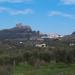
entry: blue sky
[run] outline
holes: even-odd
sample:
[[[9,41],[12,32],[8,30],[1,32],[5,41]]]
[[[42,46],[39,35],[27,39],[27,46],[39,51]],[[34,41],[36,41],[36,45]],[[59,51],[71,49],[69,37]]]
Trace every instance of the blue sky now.
[[[31,26],[33,30],[40,30],[41,32],[50,33],[57,33],[63,35],[73,33],[71,32],[75,31],[75,0],[0,0],[0,29],[4,29],[14,27],[16,23],[20,23],[20,22],[24,24],[29,25]]]

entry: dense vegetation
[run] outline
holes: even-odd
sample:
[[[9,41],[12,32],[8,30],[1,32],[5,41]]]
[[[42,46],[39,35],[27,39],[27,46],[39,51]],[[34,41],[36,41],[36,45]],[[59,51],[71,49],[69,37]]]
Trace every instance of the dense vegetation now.
[[[15,71],[10,75],[75,75],[75,64],[74,64],[67,66],[64,64],[59,64],[61,63],[55,64],[51,64],[50,62],[50,64],[39,66],[41,67],[35,67],[28,64],[24,65],[26,64],[21,64],[16,66]]]
[[[0,70],[0,74],[3,75],[8,75],[12,74],[15,69],[16,71],[16,67],[20,65],[21,64],[25,65],[26,64],[32,65],[33,66],[37,68],[41,66],[41,65],[52,64],[64,63],[64,65],[68,66],[72,64],[75,64],[75,47],[73,46],[69,46],[67,42],[56,40],[49,40],[47,39],[44,41],[47,45],[48,46],[44,48],[44,47],[39,48],[39,47],[32,46],[30,43],[31,42],[25,42],[29,44],[29,46],[25,46],[25,44],[19,44],[15,45],[17,44],[10,42],[4,42],[4,41],[0,43],[0,67],[1,65]],[[65,67],[64,68],[65,70]]]

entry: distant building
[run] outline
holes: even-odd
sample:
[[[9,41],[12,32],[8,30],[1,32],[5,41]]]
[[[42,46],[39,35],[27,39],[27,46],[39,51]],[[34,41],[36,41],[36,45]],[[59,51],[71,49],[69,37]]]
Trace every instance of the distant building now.
[[[19,43],[22,44],[24,43],[20,41]]]
[[[36,36],[34,36],[29,39],[31,40],[42,41],[44,41],[44,39]]]
[[[41,38],[44,38],[42,39],[47,38],[49,38],[52,39],[50,38],[54,39],[62,37],[61,35],[55,33],[51,33],[49,34],[43,34]]]
[[[35,47],[47,47],[47,45],[43,43],[44,44],[36,44]]]
[[[49,39],[50,38],[54,38],[55,39],[63,36],[60,35],[55,33],[52,33],[48,34]]]
[[[69,46],[75,46],[75,43],[70,43]]]

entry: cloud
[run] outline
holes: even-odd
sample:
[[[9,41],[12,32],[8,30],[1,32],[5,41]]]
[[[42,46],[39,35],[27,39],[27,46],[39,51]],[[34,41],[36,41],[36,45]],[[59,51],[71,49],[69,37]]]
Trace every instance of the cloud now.
[[[19,10],[13,9],[8,8],[0,7],[0,13],[7,13],[13,15],[22,15],[33,14],[34,13],[32,9],[28,8],[28,9]]]
[[[70,14],[61,12],[59,11],[53,11],[49,12],[48,16],[60,16],[68,18],[75,19],[75,15]]]
[[[33,10],[31,9],[25,9],[23,10],[12,10],[9,12],[7,13],[10,13],[12,15],[21,15],[19,14],[24,15],[29,14],[33,14]]]
[[[0,3],[5,2],[14,3],[18,3],[29,2],[33,0],[0,0]]]
[[[75,0],[60,0],[63,4],[70,5],[75,4]]]
[[[2,7],[0,7],[0,13],[7,11],[6,10],[6,8]]]

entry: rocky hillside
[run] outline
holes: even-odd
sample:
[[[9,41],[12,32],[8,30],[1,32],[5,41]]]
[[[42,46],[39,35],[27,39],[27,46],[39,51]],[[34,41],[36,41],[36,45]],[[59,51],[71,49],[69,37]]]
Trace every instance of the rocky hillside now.
[[[9,29],[5,29],[0,31],[0,40],[9,39],[24,39],[22,38],[27,39],[29,39],[35,37],[33,38],[38,37],[36,38],[40,37],[40,35],[39,31],[33,31],[30,26],[26,25],[22,25],[20,22],[20,24],[16,24],[16,27]]]

